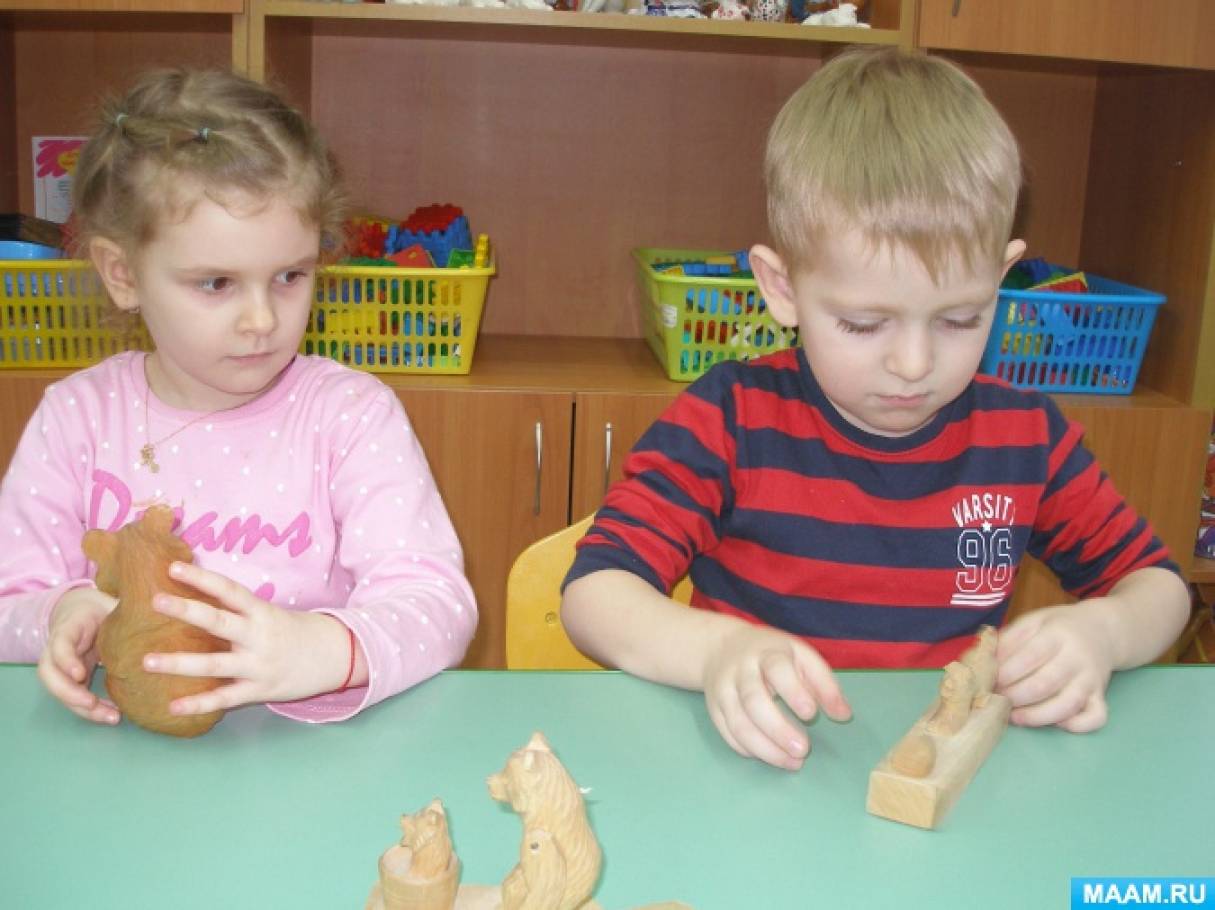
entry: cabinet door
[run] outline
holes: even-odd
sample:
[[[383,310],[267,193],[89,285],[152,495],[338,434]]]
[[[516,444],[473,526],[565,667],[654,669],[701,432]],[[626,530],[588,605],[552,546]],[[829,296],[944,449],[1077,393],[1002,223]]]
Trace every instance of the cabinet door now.
[[[1215,69],[1215,43],[1209,39],[1215,32],[1215,5],[1208,0],[1172,0],[1168,3],[1146,3],[1141,0],[967,0],[920,0],[918,43],[921,47],[994,52]]]
[[[597,509],[609,484],[620,478],[622,462],[629,451],[644,432],[673,400],[673,394],[578,393],[575,398],[575,426],[571,496],[571,520],[576,521]]]
[[[1064,414],[1086,426],[1085,442],[1128,503],[1149,520],[1183,570],[1188,569],[1193,553],[1210,422],[1210,412],[1195,408],[1115,407],[1062,403]],[[1028,559],[1019,571],[1010,617],[1034,608],[1070,602],[1075,598],[1065,595],[1051,573],[1036,561]]]
[[[397,394],[409,413],[465,552],[466,570],[478,599],[479,628],[464,662],[465,667],[498,668],[505,667],[505,580],[513,560],[528,544],[567,525],[570,466],[569,444],[572,426],[572,396],[567,393],[526,393],[510,391],[396,388]]]
[[[7,472],[10,461],[27,423],[42,398],[45,388],[60,377],[37,374],[0,373],[0,474]]]

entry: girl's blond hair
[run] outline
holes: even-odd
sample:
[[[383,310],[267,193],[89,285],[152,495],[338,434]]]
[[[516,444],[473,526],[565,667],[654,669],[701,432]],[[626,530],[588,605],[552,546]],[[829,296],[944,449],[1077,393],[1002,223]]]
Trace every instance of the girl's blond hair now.
[[[786,102],[770,130],[765,159],[769,224],[778,250],[792,268],[812,265],[815,244],[834,230],[856,229],[874,247],[900,245],[912,251],[937,280],[949,259],[956,256],[969,268],[1002,261],[1011,232],[1021,181],[1021,164],[1017,144],[1005,122],[972,79],[943,59],[891,49],[862,49],[844,53],[825,65]]]
[[[265,199],[280,195],[290,200],[307,223],[320,229],[322,253],[336,256],[341,247],[345,205],[335,163],[310,121],[269,88],[229,71],[172,69],[148,72],[124,96],[104,101],[98,127],[81,152],[72,185],[77,253],[86,253],[91,239],[104,236],[134,255],[153,238],[166,217],[184,217],[200,193],[222,205],[237,199]]]

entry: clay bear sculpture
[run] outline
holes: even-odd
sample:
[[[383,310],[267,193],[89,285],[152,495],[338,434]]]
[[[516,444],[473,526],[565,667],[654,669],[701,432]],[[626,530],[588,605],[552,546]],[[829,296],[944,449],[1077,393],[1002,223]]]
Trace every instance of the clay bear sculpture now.
[[[174,513],[168,506],[151,506],[140,519],[113,533],[94,529],[85,534],[81,545],[86,556],[97,564],[96,587],[118,598],[117,606],[101,625],[98,637],[99,659],[106,669],[106,689],[122,714],[139,726],[157,732],[188,738],[207,732],[224,716],[222,711],[186,716],[171,715],[168,704],[176,698],[214,689],[227,680],[145,672],[141,664],[146,653],[228,651],[229,643],[189,624],[154,611],[151,601],[158,591],[218,605],[210,598],[170,577],[167,569],[173,561],[194,562],[191,548],[172,532]]]

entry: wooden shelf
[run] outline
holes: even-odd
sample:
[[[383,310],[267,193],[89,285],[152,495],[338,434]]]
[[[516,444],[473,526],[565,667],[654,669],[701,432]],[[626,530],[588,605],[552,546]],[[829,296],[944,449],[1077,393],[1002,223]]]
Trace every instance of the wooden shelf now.
[[[1191,570],[1189,574],[1189,579],[1192,583],[1208,585],[1215,584],[1215,559],[1211,559],[1195,556],[1193,562]]]
[[[245,0],[19,0],[0,0],[0,11],[39,12],[107,12],[130,13],[189,13],[242,14],[245,9]]]
[[[393,388],[422,388],[497,391],[616,392],[624,394],[655,394],[675,396],[689,384],[670,380],[644,340],[633,338],[601,338],[492,334],[482,333],[478,338],[471,371],[465,375],[382,373],[375,374]],[[1139,387],[1129,396],[1064,394],[1050,396],[1063,407],[1120,410],[1157,410],[1190,409],[1189,405],[1149,388]],[[73,370],[29,368],[0,371],[0,375],[56,379],[66,376]]]
[[[1019,0],[1015,3],[985,2],[981,0],[920,0],[917,43],[920,47],[965,50],[1168,66],[1215,69],[1215,55],[1209,38],[1215,25],[1215,6],[1207,0],[1173,0],[1164,7],[1133,0],[1085,0],[1079,3],[1054,0]]]
[[[705,19],[695,20],[624,14],[586,14],[518,9],[490,9],[469,7],[325,2],[318,0],[252,0],[251,13],[256,16],[358,21],[381,20],[452,23],[539,28],[630,32],[635,34],[658,33],[804,42],[893,45],[910,42],[910,29],[813,27],[781,23],[721,21]],[[911,5],[903,2],[904,11]]]
[[[688,384],[669,380],[643,340],[604,338],[563,338],[482,334],[477,341],[471,373],[464,375],[381,373],[375,375],[393,388],[461,389],[489,391],[617,392],[625,394],[663,394],[674,396]],[[74,371],[69,369],[0,369],[0,379],[7,376],[46,380],[62,379]]]

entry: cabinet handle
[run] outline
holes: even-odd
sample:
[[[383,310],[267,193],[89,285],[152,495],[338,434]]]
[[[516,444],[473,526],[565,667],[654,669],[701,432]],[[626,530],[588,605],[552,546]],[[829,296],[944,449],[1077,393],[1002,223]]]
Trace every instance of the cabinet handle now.
[[[543,434],[542,423],[538,421],[535,424],[535,452],[536,456],[535,469],[535,484],[533,514],[540,516],[541,506],[542,457]]]
[[[606,494],[610,480],[610,471],[612,456],[612,441],[613,425],[608,421],[605,425],[605,452],[603,482],[603,493]]]
[[[958,17],[960,11],[962,0],[954,0],[951,13],[952,17]]]

